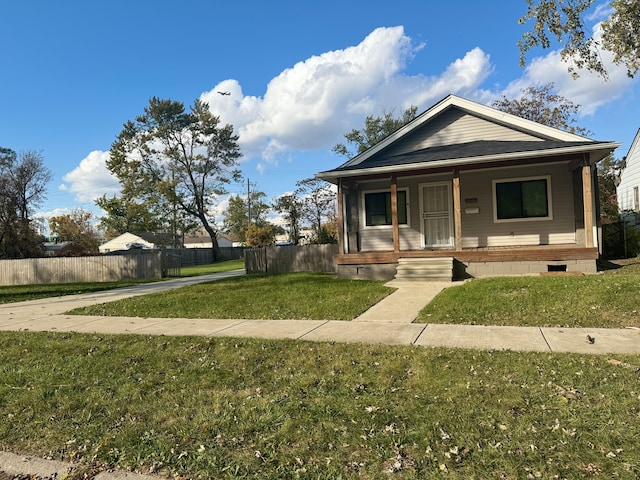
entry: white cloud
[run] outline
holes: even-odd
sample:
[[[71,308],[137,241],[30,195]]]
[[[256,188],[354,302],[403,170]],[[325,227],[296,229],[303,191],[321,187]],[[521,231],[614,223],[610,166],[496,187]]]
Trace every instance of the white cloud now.
[[[120,187],[118,180],[109,171],[106,166],[106,162],[109,157],[109,152],[105,152],[96,150],[91,152],[88,156],[84,158],[76,168],[63,177],[64,183],[59,187],[61,190],[70,192],[75,195],[75,200],[81,202],[91,202],[105,194],[112,195],[119,193]]]
[[[60,216],[69,214],[73,211],[72,210],[71,208],[56,208],[52,210],[44,212],[39,212],[33,216],[35,217],[33,218],[41,218],[48,219],[55,216]]]
[[[50,211],[42,212],[35,213],[33,217],[40,224],[36,226],[42,235],[48,236],[50,235],[49,224],[49,219],[58,216],[67,215],[71,213],[73,209],[67,208],[56,208]]]
[[[241,147],[247,157],[258,156],[268,162],[274,162],[282,152],[327,149],[342,139],[342,134],[357,125],[361,125],[367,115],[389,111],[400,105],[403,109],[413,105],[423,108],[451,93],[467,94],[477,88],[491,72],[489,57],[477,47],[462,58],[455,60],[442,74],[434,77],[416,76],[411,77],[401,74],[407,63],[424,45],[414,43],[404,32],[403,27],[377,28],[358,45],[314,56],[287,69],[269,82],[264,98],[243,96],[241,87],[236,80],[225,80],[200,97],[208,102],[212,111],[221,116],[222,122],[233,124],[239,134]],[[230,92],[223,96],[218,92]]]
[[[343,139],[343,134],[353,128],[361,128],[367,115],[377,115],[417,106],[419,112],[451,93],[456,94],[488,104],[503,95],[514,99],[528,86],[553,82],[557,93],[581,106],[580,115],[593,115],[600,107],[621,97],[629,90],[633,80],[626,77],[626,69],[612,65],[610,53],[602,52],[610,77],[608,83],[595,74],[582,71],[579,79],[573,80],[557,50],[534,59],[518,78],[504,88],[482,89],[482,85],[494,71],[489,55],[479,48],[474,48],[455,59],[441,72],[434,75],[405,75],[405,67],[423,47],[404,34],[403,26],[377,28],[357,45],[311,57],[283,71],[268,83],[264,96],[245,96],[239,82],[233,78],[220,82],[200,97],[223,122],[233,124],[239,136],[241,147],[246,159],[257,158],[256,167],[259,174],[287,159],[287,165],[304,153],[316,150],[328,150]],[[104,194],[116,194],[119,190],[118,182],[104,166],[109,152],[93,151],[77,167],[66,175],[62,189],[74,193],[78,201],[88,202]],[[599,35],[599,25],[593,33]]]

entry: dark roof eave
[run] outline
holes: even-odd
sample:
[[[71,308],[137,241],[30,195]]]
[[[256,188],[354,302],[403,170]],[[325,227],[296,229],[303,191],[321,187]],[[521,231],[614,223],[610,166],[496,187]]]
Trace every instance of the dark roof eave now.
[[[495,154],[475,157],[470,157],[424,162],[418,162],[396,165],[383,166],[357,169],[337,169],[317,173],[315,176],[331,183],[337,183],[338,178],[353,177],[367,175],[389,174],[427,168],[433,168],[454,167],[462,165],[471,165],[524,159],[585,153],[602,153],[593,158],[589,156],[590,163],[595,164],[620,145],[616,142],[601,142],[586,146],[554,148],[554,149]]]

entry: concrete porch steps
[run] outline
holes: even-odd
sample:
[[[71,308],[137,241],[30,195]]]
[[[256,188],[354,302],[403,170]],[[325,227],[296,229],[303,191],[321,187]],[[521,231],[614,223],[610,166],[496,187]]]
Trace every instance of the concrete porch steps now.
[[[453,257],[436,257],[432,258],[400,258],[395,277],[396,280],[407,281],[452,281],[453,275]]]

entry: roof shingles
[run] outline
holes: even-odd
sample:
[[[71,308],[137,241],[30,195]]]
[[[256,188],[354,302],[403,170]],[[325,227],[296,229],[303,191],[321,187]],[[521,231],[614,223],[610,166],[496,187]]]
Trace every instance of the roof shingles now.
[[[593,141],[578,142],[556,141],[548,140],[546,141],[475,141],[464,143],[431,147],[399,155],[387,156],[383,153],[369,158],[357,164],[348,165],[346,164],[333,170],[334,172],[396,166],[419,163],[424,163],[465,158],[484,157],[524,152],[547,151],[555,149],[595,145]]]

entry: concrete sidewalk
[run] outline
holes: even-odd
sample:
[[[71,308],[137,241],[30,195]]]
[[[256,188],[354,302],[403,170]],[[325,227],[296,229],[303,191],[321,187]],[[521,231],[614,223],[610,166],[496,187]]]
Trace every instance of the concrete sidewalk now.
[[[68,331],[111,334],[182,335],[222,336],[295,339],[313,341],[354,342],[381,344],[521,351],[640,354],[640,329],[557,328],[553,327],[510,327],[463,325],[421,324],[412,323],[422,307],[428,303],[443,289],[456,284],[440,282],[427,282],[413,283],[392,281],[388,284],[399,289],[352,322],[319,320],[290,320],[147,318],[88,316],[68,315],[64,313],[74,308],[117,300],[243,274],[242,269],[230,272],[173,280],[95,293],[0,305],[0,330],[27,331]]]

